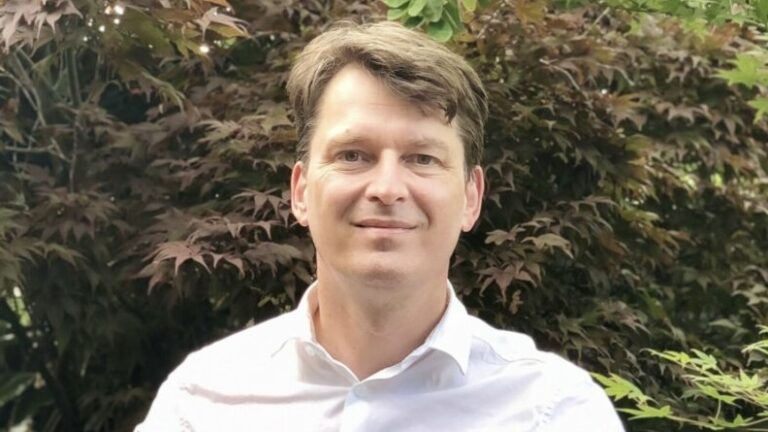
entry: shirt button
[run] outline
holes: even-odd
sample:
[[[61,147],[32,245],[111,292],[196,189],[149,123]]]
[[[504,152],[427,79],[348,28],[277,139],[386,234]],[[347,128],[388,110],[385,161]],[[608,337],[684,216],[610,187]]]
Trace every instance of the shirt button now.
[[[360,398],[364,398],[368,393],[367,389],[365,387],[361,386],[357,386],[352,389],[354,395]]]

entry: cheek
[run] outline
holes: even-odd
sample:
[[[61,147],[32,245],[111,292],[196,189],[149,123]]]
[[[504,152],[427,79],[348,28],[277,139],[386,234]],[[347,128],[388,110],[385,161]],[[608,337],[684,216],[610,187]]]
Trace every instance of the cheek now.
[[[449,226],[460,225],[463,212],[465,198],[463,190],[459,191],[456,186],[452,186],[446,187],[444,183],[439,185],[432,184],[427,188],[421,188],[419,194],[414,197],[419,207],[425,214],[429,221],[430,225],[446,227]]]
[[[328,222],[326,219],[332,215],[340,215],[344,213],[349,206],[354,196],[354,186],[349,182],[342,179],[334,178],[319,178],[314,180],[308,190],[308,194],[310,213],[317,213],[325,215],[321,223]]]

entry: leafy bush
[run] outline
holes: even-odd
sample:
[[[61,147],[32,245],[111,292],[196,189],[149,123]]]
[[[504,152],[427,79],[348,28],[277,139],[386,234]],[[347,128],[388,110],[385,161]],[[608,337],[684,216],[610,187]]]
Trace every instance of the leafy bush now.
[[[0,422],[7,427],[27,421],[36,430],[128,431],[144,414],[157,386],[186,353],[222,336],[292,308],[313,276],[313,248],[306,234],[290,216],[287,190],[295,137],[283,88],[291,57],[331,20],[346,17],[378,19],[407,2],[228,1],[223,0],[125,1],[118,5],[94,0],[58,0],[46,2],[0,1],[0,298]],[[543,347],[556,350],[608,379],[633,381],[656,409],[668,405],[678,417],[704,421],[718,409],[717,401],[691,397],[691,369],[659,362],[649,348],[674,361],[678,352],[696,349],[710,354],[722,372],[740,369],[754,376],[739,350],[754,340],[753,329],[766,322],[768,295],[768,180],[766,176],[768,125],[753,103],[764,90],[759,82],[740,84],[734,73],[754,65],[760,75],[758,33],[732,23],[715,25],[588,5],[560,11],[543,0],[486,2],[429,1],[411,17],[468,58],[484,78],[491,98],[486,155],[488,197],[479,227],[462,239],[452,265],[452,281],[470,310],[493,324],[532,334]],[[756,417],[761,407],[720,404],[721,419]],[[671,416],[629,423],[629,430],[669,430],[676,422]],[[443,5],[424,21],[426,6]],[[754,349],[747,360],[762,361],[762,353]]]
[[[748,430],[753,431],[766,430],[760,426],[768,421],[768,394],[765,390],[766,377],[765,357],[768,353],[768,339],[763,339],[745,347],[742,351],[750,355],[756,355],[761,358],[762,367],[750,366],[752,376],[741,369],[737,372],[723,371],[716,358],[694,348],[691,354],[683,352],[650,350],[651,353],[676,369],[676,373],[681,374],[685,384],[682,396],[685,399],[704,400],[704,407],[714,406],[714,411],[700,408],[699,412],[675,412],[670,404],[662,406],[629,381],[615,374],[607,376],[597,373],[593,376],[606,387],[606,393],[618,401],[627,398],[633,402],[634,407],[619,409],[623,412],[632,415],[632,419],[661,418],[707,430]],[[756,412],[756,415],[744,417],[740,412],[728,418],[723,411],[724,406],[739,408],[745,407],[747,411]],[[768,334],[768,328],[762,327],[760,334]]]

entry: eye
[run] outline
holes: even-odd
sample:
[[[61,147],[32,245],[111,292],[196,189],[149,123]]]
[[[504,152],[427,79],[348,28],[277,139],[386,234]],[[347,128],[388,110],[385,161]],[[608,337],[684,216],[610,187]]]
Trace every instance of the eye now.
[[[430,165],[435,163],[437,159],[432,156],[425,154],[416,154],[418,155],[414,155],[412,159],[416,164],[421,165]]]
[[[341,152],[338,157],[340,159],[345,162],[356,162],[360,160],[361,159],[361,155],[359,151],[353,150],[347,150],[342,152]]]

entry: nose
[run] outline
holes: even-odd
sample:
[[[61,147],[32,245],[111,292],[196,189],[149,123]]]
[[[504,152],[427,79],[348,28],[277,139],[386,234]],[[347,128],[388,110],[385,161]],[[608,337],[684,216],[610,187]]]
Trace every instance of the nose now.
[[[408,173],[403,168],[396,155],[382,155],[376,164],[375,168],[370,172],[372,176],[366,190],[366,198],[372,201],[378,201],[384,205],[391,205],[404,200],[407,194],[407,187],[405,181],[405,177]]]

